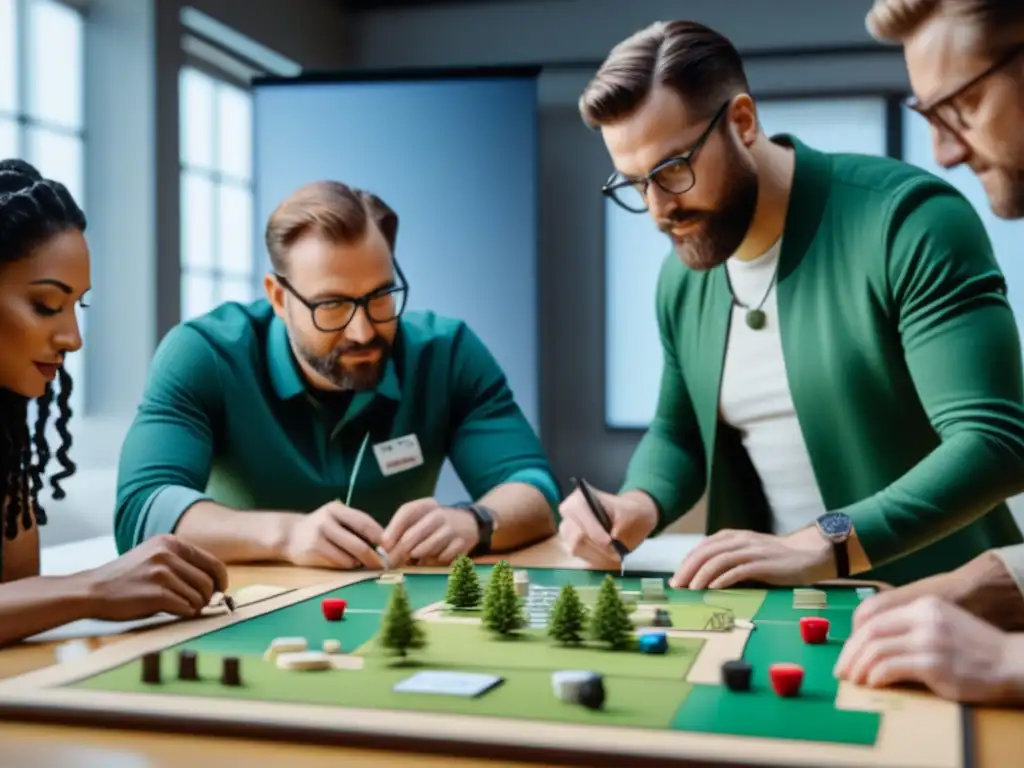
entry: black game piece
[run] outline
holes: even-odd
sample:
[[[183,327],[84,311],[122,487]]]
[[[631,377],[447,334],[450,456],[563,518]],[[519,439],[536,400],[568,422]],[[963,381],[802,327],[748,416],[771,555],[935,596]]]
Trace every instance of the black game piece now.
[[[197,656],[195,651],[184,650],[179,652],[178,663],[178,679],[192,681],[198,680],[197,660]]]
[[[227,686],[241,686],[240,665],[238,657],[225,657],[223,660],[221,684]]]
[[[142,682],[146,684],[157,684],[161,683],[161,661],[159,653],[148,653],[143,656],[142,661]]]
[[[602,679],[596,676],[586,680],[580,685],[578,693],[578,703],[583,706],[590,709],[600,709],[603,705],[605,700],[606,694]]]
[[[748,662],[741,660],[732,660],[725,662],[722,666],[722,676],[724,684],[731,690],[736,691],[748,691],[751,686],[752,667]]]
[[[652,625],[653,627],[670,628],[673,626],[669,612],[665,609],[657,607]]]

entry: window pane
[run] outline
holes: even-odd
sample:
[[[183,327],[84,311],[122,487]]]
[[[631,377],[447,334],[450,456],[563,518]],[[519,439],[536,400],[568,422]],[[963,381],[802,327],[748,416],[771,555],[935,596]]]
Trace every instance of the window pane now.
[[[27,160],[36,166],[43,176],[57,180],[65,185],[79,206],[85,207],[83,196],[83,140],[76,136],[70,136],[38,128],[29,128],[28,135]]]
[[[211,269],[214,265],[214,223],[213,219],[214,185],[210,180],[198,174],[185,172],[181,177],[181,233],[182,263],[187,266]]]
[[[17,64],[16,35],[15,0],[0,0],[0,111],[14,112],[17,108],[17,75],[16,70]]]
[[[182,321],[196,317],[209,311],[216,306],[216,283],[213,277],[206,274],[186,274],[182,276],[181,291],[181,316]]]
[[[760,101],[757,106],[760,124],[769,136],[781,133],[793,134],[806,144],[816,149],[827,152],[847,152],[876,155],[886,155],[886,104],[882,98],[844,98],[840,99]]]
[[[28,7],[27,72],[28,79],[27,110],[31,117],[79,130],[82,125],[83,20],[80,14],[66,5],[50,0],[29,0]]]
[[[215,84],[211,78],[192,68],[184,68],[179,77],[180,99],[180,151],[182,160],[185,164],[210,169],[214,168],[214,106]]]
[[[224,184],[219,191],[219,227],[218,254],[221,271],[235,275],[250,276],[254,270],[254,258],[252,240],[252,199],[249,189]]]
[[[224,302],[231,301],[246,303],[253,301],[256,293],[252,278],[230,278],[225,278],[220,281],[220,300]]]
[[[14,121],[0,118],[0,159],[7,159],[17,157],[19,154],[18,150],[17,125]]]
[[[218,89],[218,148],[219,170],[224,174],[246,181],[251,178],[252,128],[252,107],[250,94],[230,85],[222,84]]]

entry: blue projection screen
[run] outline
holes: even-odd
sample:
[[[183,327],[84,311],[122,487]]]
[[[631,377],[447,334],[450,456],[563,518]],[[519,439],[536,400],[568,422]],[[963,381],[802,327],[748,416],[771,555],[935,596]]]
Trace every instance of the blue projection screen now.
[[[298,187],[315,180],[332,179],[373,191],[392,207],[400,218],[396,255],[410,286],[407,311],[427,309],[466,321],[496,356],[527,419],[539,432],[537,290],[538,227],[537,86],[535,72],[493,74],[484,73],[432,79],[427,78],[271,81],[254,86],[257,243],[263,243],[263,227],[276,205]],[[465,491],[448,464],[436,489],[440,501],[463,499]]]

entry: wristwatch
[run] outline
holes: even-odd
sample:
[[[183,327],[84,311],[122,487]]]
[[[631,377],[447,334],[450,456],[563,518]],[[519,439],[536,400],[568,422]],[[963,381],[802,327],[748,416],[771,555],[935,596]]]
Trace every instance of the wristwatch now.
[[[496,529],[496,517],[491,509],[483,505],[473,502],[459,502],[451,506],[454,508],[463,509],[469,512],[475,517],[478,527],[478,543],[470,554],[475,556],[484,555],[490,552],[494,530]]]
[[[815,523],[818,531],[832,546],[836,564],[837,578],[844,579],[850,577],[850,568],[848,546],[848,541],[853,529],[851,517],[840,512],[829,512],[818,517]]]

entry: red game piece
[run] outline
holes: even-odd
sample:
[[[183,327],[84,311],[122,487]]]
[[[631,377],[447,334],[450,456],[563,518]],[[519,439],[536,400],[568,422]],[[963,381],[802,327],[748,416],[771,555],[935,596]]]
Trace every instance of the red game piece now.
[[[769,676],[773,688],[779,697],[793,697],[797,695],[803,681],[804,671],[801,666],[790,663],[779,663],[769,666]]]
[[[821,617],[802,617],[800,620],[800,630],[803,641],[808,644],[822,644],[826,642],[830,625],[829,620]]]
[[[347,603],[344,599],[338,598],[325,598],[322,602],[322,609],[324,617],[329,621],[340,621],[343,617]]]

